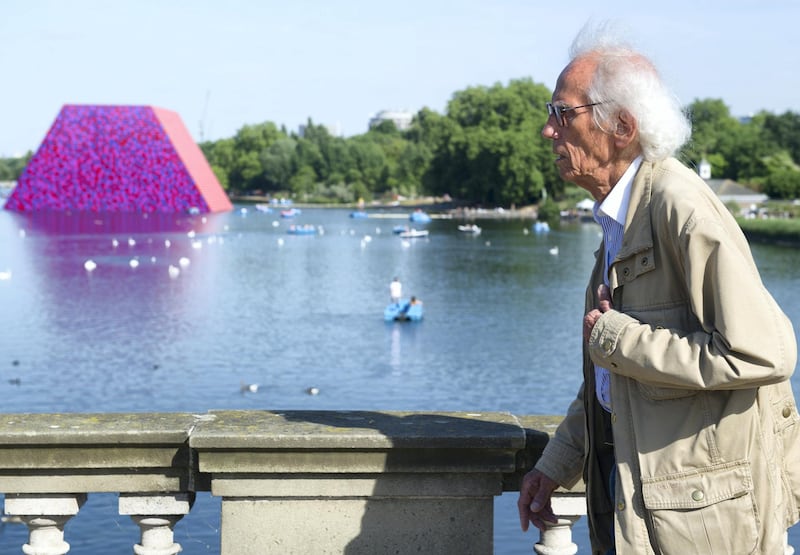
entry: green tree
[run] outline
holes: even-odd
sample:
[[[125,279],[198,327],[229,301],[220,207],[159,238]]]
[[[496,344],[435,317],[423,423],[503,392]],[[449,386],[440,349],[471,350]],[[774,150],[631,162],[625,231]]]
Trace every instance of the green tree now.
[[[348,144],[349,153],[357,173],[352,174],[371,191],[376,192],[385,190],[385,186],[383,179],[385,175],[384,170],[386,163],[386,157],[381,147],[377,144],[366,134],[351,138]]]
[[[309,166],[302,166],[290,179],[290,190],[295,197],[304,200],[307,195],[313,192],[316,182],[316,172]]]
[[[297,140],[287,137],[276,140],[267,150],[262,153],[260,161],[267,184],[268,190],[275,191],[287,189],[291,178],[294,173],[294,165],[295,153],[297,146]]]
[[[229,182],[231,187],[241,191],[264,190],[269,186],[261,163],[262,157],[273,143],[283,136],[274,123],[269,122],[256,125],[244,125],[233,138],[233,149],[234,155],[229,174]]]
[[[786,150],[794,161],[796,163],[800,163],[800,114],[788,111],[781,115],[776,115],[763,112],[758,116],[762,121],[761,127],[763,132],[763,137],[766,143],[771,146]]]
[[[763,192],[772,198],[781,199],[792,199],[800,197],[800,171],[784,167],[776,170],[768,175],[763,186]]]
[[[728,106],[720,99],[697,99],[688,107],[688,111],[692,126],[692,137],[690,143],[684,147],[681,157],[691,166],[696,167],[704,157],[710,160],[707,156],[715,156],[712,165],[715,177],[730,177],[729,162],[730,146],[736,141],[732,138],[739,135],[739,122],[731,116]]]
[[[433,143],[433,155],[425,180],[426,186],[436,192],[445,193],[477,203],[496,205],[526,204],[539,201],[547,185],[555,192],[563,190],[563,184],[555,178],[550,145],[541,136],[540,131],[546,120],[545,103],[550,99],[550,91],[542,85],[524,79],[510,82],[507,87],[497,84],[492,87],[472,87],[456,93],[447,106],[447,122],[440,122],[426,114],[430,139]]]
[[[24,156],[8,158],[0,158],[0,181],[17,181],[33,155],[33,151],[28,151]]]

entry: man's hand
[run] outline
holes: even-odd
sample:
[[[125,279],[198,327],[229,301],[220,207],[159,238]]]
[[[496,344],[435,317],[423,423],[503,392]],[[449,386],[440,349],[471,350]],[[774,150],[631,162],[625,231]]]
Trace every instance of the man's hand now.
[[[613,308],[609,287],[603,284],[599,286],[597,291],[598,301],[598,308],[592,310],[585,315],[583,321],[583,332],[584,340],[588,342],[594,326],[602,315]]]
[[[551,497],[558,484],[540,471],[533,469],[524,476],[520,489],[520,494],[518,502],[518,507],[522,531],[527,531],[530,523],[534,524],[539,530],[544,531],[546,527],[545,521],[556,524],[557,520],[553,513],[551,505]]]

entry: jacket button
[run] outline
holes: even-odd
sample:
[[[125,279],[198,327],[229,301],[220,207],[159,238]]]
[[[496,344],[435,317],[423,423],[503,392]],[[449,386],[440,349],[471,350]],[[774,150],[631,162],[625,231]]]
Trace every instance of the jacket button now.
[[[649,261],[647,257],[643,257],[641,260],[641,265],[643,266],[647,266]]]
[[[627,277],[628,276],[631,274],[630,269],[627,267],[626,266],[623,270],[623,275]]]
[[[611,420],[612,424],[615,424],[617,420],[617,416],[615,412],[614,411],[611,415]]]
[[[618,512],[619,511],[623,511],[625,508],[625,503],[623,502],[619,502],[617,505]]]
[[[691,496],[693,500],[698,502],[703,500],[704,498],[704,494],[701,490],[696,490],[692,492]]]
[[[784,407],[782,411],[782,415],[784,418],[788,418],[790,417],[792,412],[790,407],[786,406],[787,407]]]
[[[612,350],[613,344],[611,340],[610,339],[606,339],[603,343],[603,349],[607,352],[605,353],[610,353]]]

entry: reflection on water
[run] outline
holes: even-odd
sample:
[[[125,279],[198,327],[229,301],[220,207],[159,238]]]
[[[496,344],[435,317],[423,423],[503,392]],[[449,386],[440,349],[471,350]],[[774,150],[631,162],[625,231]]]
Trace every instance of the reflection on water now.
[[[583,289],[599,239],[596,225],[574,225],[542,235],[529,233],[530,221],[486,221],[478,238],[459,233],[456,220],[435,220],[428,225],[430,240],[405,244],[391,232],[398,219],[349,219],[347,210],[306,209],[294,221],[324,227],[324,236],[288,236],[287,223],[276,215],[238,209],[230,213],[201,216],[64,214],[29,216],[0,211],[0,278],[0,305],[4,324],[0,336],[0,387],[4,412],[153,411],[203,412],[209,409],[320,409],[496,411],[562,414],[578,389]],[[129,552],[131,519],[117,516],[114,496],[91,497],[74,526],[101,528],[104,533],[67,535],[76,553]],[[800,330],[797,250],[753,247],[767,285]],[[219,501],[203,494],[190,515],[179,523],[175,534],[187,552],[215,552]],[[405,290],[425,300],[425,320],[417,323],[384,323],[389,280],[399,275]],[[495,525],[498,553],[531,553],[532,537],[518,533],[514,504],[502,496]],[[17,552],[19,545],[0,532],[0,552]],[[259,383],[258,392],[241,393],[242,384]],[[93,272],[85,269],[87,259],[97,263]]]

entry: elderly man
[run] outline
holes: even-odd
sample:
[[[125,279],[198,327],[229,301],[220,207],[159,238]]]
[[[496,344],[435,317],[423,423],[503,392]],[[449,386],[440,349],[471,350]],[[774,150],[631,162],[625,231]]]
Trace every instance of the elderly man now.
[[[532,523],[542,530],[554,518],[549,499],[556,486],[571,487],[582,477],[585,481],[590,534],[594,554],[783,554],[786,529],[797,521],[800,502],[800,420],[789,380],[796,365],[796,342],[791,324],[762,284],[747,242],[730,213],[695,173],[672,157],[690,136],[690,125],[650,61],[601,29],[585,28],[573,43],[571,60],[558,79],[542,135],[551,141],[561,177],[589,191],[595,200],[595,216],[604,234],[586,294],[586,312],[583,324],[583,383],[565,418],[532,471],[523,479],[518,506],[523,531]]]

